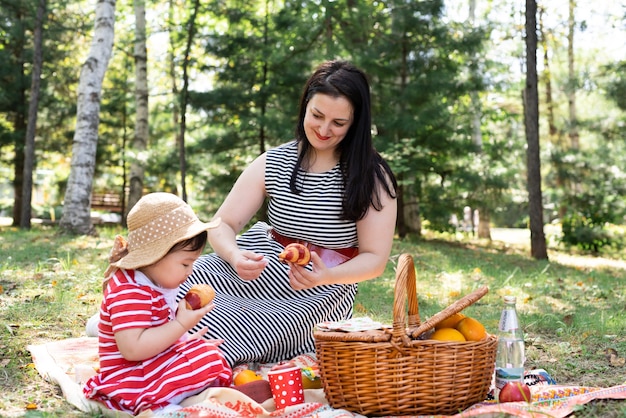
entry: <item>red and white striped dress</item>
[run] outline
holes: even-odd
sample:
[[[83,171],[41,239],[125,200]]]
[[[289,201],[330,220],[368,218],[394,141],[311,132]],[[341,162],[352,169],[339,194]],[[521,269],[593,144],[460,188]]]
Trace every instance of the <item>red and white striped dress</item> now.
[[[136,415],[145,410],[153,410],[165,407],[201,391],[210,386],[230,386],[232,379],[232,371],[220,350],[213,344],[201,338],[189,340],[186,334],[166,350],[156,356],[143,361],[129,361],[123,358],[116,344],[114,333],[126,329],[156,327],[174,319],[174,315],[165,296],[158,288],[136,282],[135,277],[143,274],[133,270],[117,270],[108,283],[100,311],[99,336],[99,349],[100,373],[86,381],[83,391],[87,398],[99,401],[105,404],[108,408],[128,412]]]

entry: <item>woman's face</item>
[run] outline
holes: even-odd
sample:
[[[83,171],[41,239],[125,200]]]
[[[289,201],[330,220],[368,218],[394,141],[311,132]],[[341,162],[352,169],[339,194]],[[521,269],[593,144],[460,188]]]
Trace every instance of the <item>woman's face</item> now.
[[[342,141],[353,122],[353,108],[349,101],[344,97],[334,97],[327,95],[318,93],[313,96],[308,103],[303,123],[305,133],[310,144],[316,149],[323,149],[334,148]]]

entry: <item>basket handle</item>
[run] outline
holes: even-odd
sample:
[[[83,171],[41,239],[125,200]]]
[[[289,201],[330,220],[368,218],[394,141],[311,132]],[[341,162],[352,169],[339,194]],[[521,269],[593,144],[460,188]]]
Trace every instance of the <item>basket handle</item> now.
[[[405,315],[405,306],[408,294],[408,320],[409,330],[420,326],[419,311],[416,288],[416,276],[414,264],[412,256],[406,253],[399,256],[398,263],[396,270],[396,279],[394,297],[392,338],[402,340],[405,345],[409,344],[407,333]]]
[[[412,256],[408,254],[401,254],[398,260],[398,264],[396,272],[396,278],[394,298],[392,339],[397,341],[399,340],[406,346],[410,345],[410,340],[417,338],[425,332],[435,327],[436,324],[471,305],[488,293],[488,287],[484,286],[476,290],[456,301],[424,322],[420,324],[418,302],[416,288],[416,276],[414,264]],[[408,294],[408,331],[406,327],[405,316],[405,305],[407,301]]]
[[[438,313],[434,315],[418,327],[410,331],[410,337],[416,338],[423,333],[433,328],[438,323],[454,314],[459,312],[474,303],[488,293],[488,286],[484,286],[456,301]]]

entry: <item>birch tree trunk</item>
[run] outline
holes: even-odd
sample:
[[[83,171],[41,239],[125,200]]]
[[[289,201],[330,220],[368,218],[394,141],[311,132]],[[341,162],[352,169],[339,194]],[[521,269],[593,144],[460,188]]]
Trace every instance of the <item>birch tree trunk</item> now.
[[[45,0],[40,0],[37,7],[35,28],[34,29],[34,40],[33,65],[27,128],[26,132],[24,154],[23,182],[20,225],[21,229],[30,229],[31,225],[31,208],[33,177],[33,172],[35,164],[35,140],[38,108],[41,79],[43,55],[42,49],[43,27],[43,23],[47,5]]]
[[[112,53],[114,38],[115,8],[117,0],[98,0],[96,4],[94,34],[88,57],[82,66],[79,82],[78,91],[76,128],[73,139],[71,166],[64,201],[63,215],[60,221],[60,228],[62,232],[85,235],[94,233],[90,215],[92,184],[95,167],[102,82]]]
[[[130,182],[129,199],[126,213],[124,216],[124,225],[126,225],[126,215],[143,195],[146,151],[148,142],[149,132],[147,67],[145,0],[134,0],[135,22],[135,43],[134,47],[135,69],[135,91],[136,109],[135,130],[130,171]]]

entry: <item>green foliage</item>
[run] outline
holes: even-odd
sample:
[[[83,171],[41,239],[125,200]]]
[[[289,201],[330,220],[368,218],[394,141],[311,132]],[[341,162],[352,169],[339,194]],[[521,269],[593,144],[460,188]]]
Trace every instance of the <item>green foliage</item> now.
[[[606,84],[608,97],[615,101],[618,107],[626,112],[626,61],[622,61],[617,63],[613,63],[605,66],[604,71],[605,75],[608,79]]]
[[[491,213],[492,224],[525,226],[527,217],[525,161],[520,75],[511,69],[522,55],[515,9],[508,0],[477,10],[476,20],[457,22],[444,13],[466,7],[450,1],[280,1],[211,0],[202,3],[187,63],[190,77],[190,104],[186,110],[186,161],[190,200],[210,217],[243,169],[260,153],[293,137],[300,91],[311,70],[324,59],[348,58],[367,72],[371,80],[375,144],[392,166],[401,183],[405,202],[431,229],[447,230],[450,214],[460,215],[465,205]],[[108,69],[103,92],[94,190],[121,190],[127,182],[129,162],[137,159],[146,165],[145,189],[179,192],[181,163],[178,145],[183,57],[187,44],[191,7],[179,7],[176,2],[155,1],[146,6],[152,19],[148,29],[150,102],[150,129],[148,151],[136,156],[127,147],[134,134],[133,4],[117,2],[115,53]],[[594,56],[593,48],[576,55],[577,65],[582,65],[577,123],[580,130],[581,155],[572,154],[566,149],[567,115],[565,52],[555,32],[550,32],[552,88],[558,134],[553,138],[542,135],[544,150],[543,182],[547,221],[565,214],[621,224],[626,193],[623,183],[624,151],[624,105],[624,62],[613,63],[594,73],[596,63],[584,61],[586,55]],[[37,168],[51,169],[55,192],[47,196],[46,206],[60,203],[67,173],[75,120],[75,91],[84,53],[88,48],[93,23],[90,3],[83,1],[52,0],[46,22],[44,72],[37,130]],[[13,177],[23,140],[27,105],[35,0],[0,0],[3,12],[0,28],[0,161]],[[482,144],[475,144],[471,135],[475,118],[479,118]],[[599,104],[599,91],[613,102]],[[488,12],[499,8],[499,22]]]
[[[36,169],[50,174],[50,182],[62,181],[67,174],[67,167],[62,159],[70,153],[76,109],[75,89],[80,70],[78,49],[83,45],[87,17],[81,8],[81,2],[61,0],[47,1],[48,12],[44,20],[43,37],[43,51],[44,55],[35,143]],[[0,152],[0,164],[14,168],[11,178],[4,177],[3,181],[13,181],[16,188],[20,182],[19,169],[23,166],[21,150],[24,143],[32,67],[33,29],[37,2],[33,0],[1,0],[2,17],[0,23]],[[44,184],[47,203],[52,204],[60,202],[57,184]]]
[[[26,91],[30,83],[29,77],[24,68],[25,61],[30,53],[29,39],[27,37],[27,32],[34,23],[34,19],[26,19],[30,10],[28,3],[16,0],[2,2],[2,19],[0,19],[0,76],[0,112],[5,115],[5,119],[12,122],[10,128],[3,123],[4,127],[12,130],[0,134],[0,146],[5,146],[11,144],[19,144],[25,135],[27,106],[26,99]],[[30,16],[34,16],[33,12]]]
[[[377,21],[375,35],[357,56],[358,60],[372,78],[374,117],[377,135],[375,139],[377,146],[388,160],[403,187],[404,205],[419,208],[418,212],[433,228],[447,229],[450,215],[468,203],[462,195],[469,192],[466,181],[473,174],[468,172],[467,162],[471,160],[475,152],[469,136],[470,119],[464,99],[470,91],[481,86],[476,80],[466,77],[465,69],[471,55],[477,51],[482,41],[481,36],[461,34],[454,26],[442,20],[443,2],[390,2],[374,15]],[[400,225],[402,235],[404,226],[408,232],[414,229],[409,225]]]
[[[623,198],[626,192],[626,173],[622,168],[623,143],[614,141],[604,141],[598,145],[596,153],[572,152],[563,152],[553,151],[552,160],[556,170],[555,175],[562,183],[560,200],[563,202],[565,215],[562,220],[563,228],[563,243],[597,253],[602,247],[620,244],[620,240],[613,236],[607,229],[607,224],[620,224],[626,215],[626,205]]]
[[[602,247],[608,246],[613,243],[613,239],[611,233],[605,228],[604,224],[595,223],[592,219],[586,218],[577,214],[565,216],[562,220],[562,237],[561,241],[565,244],[578,247],[583,250],[598,253]]]

